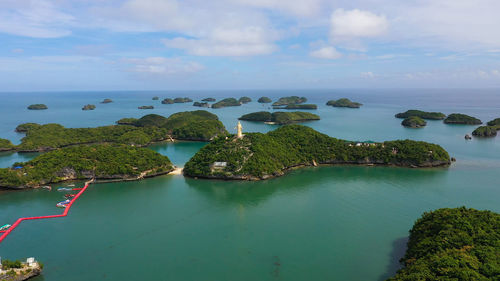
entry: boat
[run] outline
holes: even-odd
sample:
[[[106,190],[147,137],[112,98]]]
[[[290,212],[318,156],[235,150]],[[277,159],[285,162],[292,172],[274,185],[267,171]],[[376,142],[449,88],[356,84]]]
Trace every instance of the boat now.
[[[0,227],[0,231],[4,231],[9,229],[11,226],[10,224],[6,224]]]
[[[71,191],[74,189],[71,188],[67,188],[61,187],[56,190],[58,191]]]
[[[43,186],[42,188],[45,189],[50,190],[53,188],[50,186]]]
[[[74,187],[76,185],[74,184],[70,184],[66,186],[70,187]]]
[[[65,208],[67,207],[67,203],[68,204],[72,201],[68,199],[69,200],[62,201],[56,204],[57,207],[61,208]]]
[[[75,194],[65,194],[64,197],[68,199],[72,198],[76,196]]]

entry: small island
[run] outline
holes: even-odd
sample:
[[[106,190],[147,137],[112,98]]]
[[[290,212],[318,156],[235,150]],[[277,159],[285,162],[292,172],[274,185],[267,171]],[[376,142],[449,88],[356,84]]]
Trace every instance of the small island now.
[[[273,101],[268,97],[261,97],[258,99],[258,103],[270,103]]]
[[[293,109],[298,109],[311,110],[315,110],[317,109],[317,105],[313,104],[290,104],[281,108],[283,109],[291,110]]]
[[[14,189],[34,188],[49,184],[72,180],[94,179],[105,181],[113,181],[136,180],[168,173],[174,169],[173,165],[168,158],[150,149],[121,145],[99,144],[95,145],[86,145],[67,147],[42,154],[27,162],[14,164],[12,168],[0,168],[0,187]]]
[[[214,98],[208,97],[210,98],[205,98],[201,100],[204,102],[214,102],[217,100]]]
[[[35,129],[41,127],[41,125],[36,123],[23,123],[25,124],[21,124],[16,127],[15,131],[20,133],[24,133],[28,131],[28,130]]]
[[[406,253],[401,260],[403,266],[394,277],[388,279],[388,281],[421,280],[498,280],[499,275],[500,231],[500,214],[461,207],[450,209],[446,208],[424,213],[422,217],[416,221],[410,232]]]
[[[160,102],[163,104],[174,104],[174,100],[170,98],[166,98]]]
[[[232,106],[240,106],[241,104],[239,101],[234,98],[225,98],[227,99],[220,100],[220,101],[213,104],[212,103],[212,108],[217,109],[215,108],[220,108]]]
[[[401,124],[405,127],[412,128],[421,128],[426,126],[427,122],[423,119],[417,116],[410,116],[412,117],[405,118],[402,122]]]
[[[497,136],[497,130],[499,130],[500,128],[500,126],[481,126],[477,128],[472,132],[472,134],[473,136],[478,137],[493,137]]]
[[[456,113],[455,113],[448,115],[448,117],[442,121],[446,124],[453,124],[472,125],[477,125],[482,124],[482,121],[474,117],[468,115]]]
[[[416,116],[427,120],[442,120],[446,118],[446,115],[440,112],[428,112],[417,110],[409,110],[403,113],[399,113],[394,116],[397,118],[403,118],[401,119],[407,118],[412,116]]]
[[[293,96],[289,96],[291,97],[283,97],[281,98],[277,101],[272,104],[273,107],[283,107],[292,104],[301,104],[307,102],[307,98],[303,97]]]
[[[107,98],[108,99],[103,99],[105,100],[101,101],[101,105],[102,104],[112,103],[113,101],[112,100]]]
[[[156,96],[151,99],[153,100],[159,100],[159,98],[160,97]]]
[[[285,125],[275,130],[265,134],[259,133],[247,133],[243,136],[239,128],[238,136],[218,138],[204,147],[198,152],[185,164],[184,175],[191,177],[236,180],[261,180],[283,175],[289,170],[299,167],[309,166],[338,164],[361,165],[386,165],[406,167],[441,167],[450,165],[451,161],[449,155],[441,146],[421,141],[405,140],[388,141],[381,143],[364,143],[347,141],[330,137],[305,126],[297,125]]]
[[[143,109],[141,110],[148,109],[154,109],[154,106],[150,105],[151,106],[139,106],[138,109]]]
[[[301,111],[293,112],[274,112],[272,113],[264,111],[260,111],[262,112],[257,112],[246,114],[240,117],[239,120],[250,121],[263,122],[282,125],[287,124],[303,122],[316,120],[320,120],[320,117],[318,115],[307,112],[299,112]]]
[[[15,145],[9,140],[1,138],[0,139],[0,152],[9,151],[14,150],[15,149]]]
[[[88,104],[84,106],[83,105],[82,110],[86,111],[84,110],[93,110],[97,107],[96,106],[92,104]]]
[[[117,121],[116,120],[116,124],[123,125],[134,125],[137,121],[139,119],[135,118],[123,118],[121,119]]]
[[[207,108],[211,106],[206,102],[195,102],[194,101],[193,106],[201,107],[205,107]]]
[[[21,281],[30,279],[41,274],[44,266],[41,262],[37,262],[34,258],[28,258],[25,263],[18,260],[13,261],[6,259],[2,259],[0,266],[0,280],[5,281]]]
[[[193,102],[193,100],[189,98],[185,97],[186,98],[177,97],[179,98],[175,98],[174,101],[173,99],[174,103],[184,103]]]
[[[500,118],[497,118],[488,122],[487,123],[488,126],[500,126]]]
[[[253,100],[249,97],[243,96],[245,97],[241,97],[238,101],[240,102],[238,103],[244,104],[248,103],[252,101]]]
[[[28,110],[45,110],[49,108],[44,104],[32,104],[27,107]]]
[[[346,98],[340,98],[342,99],[335,100],[331,100],[326,103],[327,106],[339,107],[354,108],[359,108],[363,105],[362,104],[357,102],[353,102],[350,100]]]

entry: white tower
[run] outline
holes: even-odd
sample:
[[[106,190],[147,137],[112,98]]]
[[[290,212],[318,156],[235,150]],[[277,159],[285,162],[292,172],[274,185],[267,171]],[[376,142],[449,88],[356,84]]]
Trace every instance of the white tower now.
[[[243,137],[242,130],[242,126],[240,122],[238,120],[237,129],[237,137],[238,139],[242,139]]]

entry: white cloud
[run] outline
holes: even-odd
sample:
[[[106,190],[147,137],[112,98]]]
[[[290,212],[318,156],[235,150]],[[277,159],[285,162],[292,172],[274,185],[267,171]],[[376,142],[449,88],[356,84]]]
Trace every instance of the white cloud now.
[[[204,69],[204,66],[196,62],[188,61],[186,62],[179,58],[153,57],[149,57],[147,58],[135,58],[125,59],[124,62],[129,66],[129,70],[137,73],[151,75],[164,76],[184,74],[189,74],[198,72]]]
[[[361,72],[361,74],[360,74],[362,78],[372,79],[375,78],[375,74],[372,72]]]
[[[324,1],[320,0],[310,0],[306,1],[302,0],[233,0],[232,3],[238,3],[247,6],[262,8],[281,11],[294,15],[301,16],[312,16],[317,14],[321,11],[322,5]]]
[[[331,35],[333,40],[340,38],[352,38],[375,37],[385,34],[389,28],[389,23],[385,16],[380,16],[370,12],[356,9],[347,11],[343,9],[336,9],[331,16]]]
[[[323,47],[314,51],[310,52],[310,56],[317,58],[326,59],[337,59],[343,56],[342,55],[342,54],[335,49],[336,48],[329,46],[331,47]]]

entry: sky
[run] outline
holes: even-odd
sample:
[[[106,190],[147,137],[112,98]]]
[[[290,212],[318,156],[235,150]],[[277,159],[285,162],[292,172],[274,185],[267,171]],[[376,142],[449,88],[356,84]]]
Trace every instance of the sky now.
[[[0,91],[175,90],[232,89],[415,88],[500,88],[500,0],[228,0],[0,0]]]

